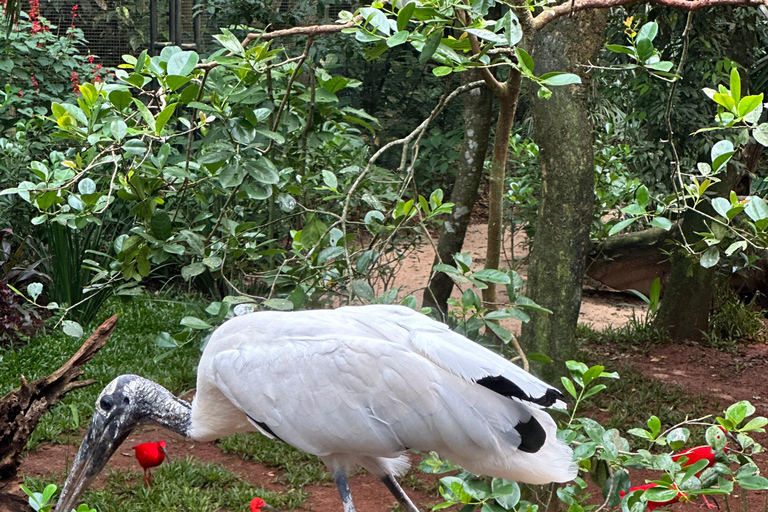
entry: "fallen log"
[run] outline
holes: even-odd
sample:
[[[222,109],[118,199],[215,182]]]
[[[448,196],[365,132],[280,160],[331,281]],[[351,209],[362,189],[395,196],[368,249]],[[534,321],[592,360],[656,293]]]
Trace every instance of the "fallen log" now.
[[[15,482],[23,448],[44,414],[55,405],[69,392],[93,384],[94,380],[77,380],[84,372],[83,367],[106,343],[116,326],[118,318],[114,315],[99,326],[68,361],[51,374],[30,383],[22,374],[21,385],[0,399],[0,491],[8,491]],[[21,510],[12,506],[19,506],[17,496],[0,494],[0,510]]]
[[[670,263],[666,252],[674,248],[669,242],[671,237],[670,232],[660,228],[651,228],[641,231],[617,235],[594,245],[587,258],[586,275],[595,280],[615,290],[636,290],[648,296],[651,283],[659,277],[663,288],[670,270]]]

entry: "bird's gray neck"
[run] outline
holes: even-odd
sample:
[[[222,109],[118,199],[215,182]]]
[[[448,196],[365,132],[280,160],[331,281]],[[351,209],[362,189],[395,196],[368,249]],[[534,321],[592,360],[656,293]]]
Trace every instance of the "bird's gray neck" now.
[[[188,437],[191,424],[191,404],[175,396],[165,388],[154,382],[144,379],[135,384],[141,386],[140,401],[137,405],[140,413],[146,419],[157,423],[167,429]]]

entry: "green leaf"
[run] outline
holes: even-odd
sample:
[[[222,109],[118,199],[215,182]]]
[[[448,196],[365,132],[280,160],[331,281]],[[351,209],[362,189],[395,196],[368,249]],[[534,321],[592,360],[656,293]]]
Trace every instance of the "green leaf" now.
[[[89,178],[83,178],[78,184],[78,189],[79,193],[84,195],[88,194],[92,194],[96,192],[96,185],[94,181]]]
[[[509,343],[512,338],[512,334],[505,328],[491,321],[484,322],[489,329],[505,343]]]
[[[115,140],[119,142],[126,136],[127,132],[127,126],[125,122],[121,119],[116,119],[110,123],[110,131]]]
[[[756,431],[760,432],[763,431],[762,427],[768,424],[768,418],[760,416],[761,417],[756,417],[752,419],[745,425],[741,428],[739,430],[744,432],[749,431]]]
[[[726,411],[726,416],[737,425],[742,422],[745,418],[754,414],[756,410],[754,406],[748,401],[742,400],[728,407]]]
[[[726,446],[727,442],[727,438],[719,426],[712,426],[707,429],[705,436],[708,445],[717,450],[722,450]]]
[[[657,416],[653,415],[647,422],[647,424],[654,438],[657,437],[660,432],[661,428],[661,422]]]
[[[702,255],[700,261],[700,265],[704,268],[710,268],[714,266],[718,263],[720,258],[719,251],[717,246],[712,246],[707,249]]]
[[[653,487],[645,491],[644,495],[648,501],[660,502],[664,502],[668,501],[673,500],[678,496],[678,491],[673,489],[664,488],[664,487],[659,486],[657,487]]]
[[[193,51],[180,51],[172,55],[168,61],[167,66],[167,74],[170,75],[186,76],[194,70],[199,61],[199,55]]]
[[[327,170],[321,171],[323,181],[327,187],[335,190],[337,188],[338,184],[336,176],[332,172]]]
[[[239,39],[226,28],[221,28],[222,34],[218,34],[213,36],[219,43],[232,53],[238,55],[243,55],[244,50]]]
[[[453,71],[453,68],[446,66],[438,66],[433,69],[433,74],[438,77],[445,76],[449,74]]]
[[[273,185],[279,183],[279,177],[277,168],[269,158],[262,156],[248,167],[248,172],[254,179],[263,184],[268,185]]]
[[[481,281],[494,283],[501,284],[510,284],[510,280],[509,276],[505,273],[501,271],[493,269],[483,269],[472,273],[471,277],[472,277]]]
[[[577,398],[577,394],[573,382],[568,378],[563,376],[562,378],[561,376],[561,381],[563,385],[565,390],[574,398]]]
[[[158,115],[155,122],[156,124],[154,131],[155,135],[160,135],[164,127],[170,119],[173,114],[176,107],[178,103],[173,103],[166,106]]]
[[[673,225],[671,221],[664,217],[654,217],[650,224],[655,227],[661,228],[667,231],[669,231]]]
[[[617,53],[625,54],[630,55],[635,55],[635,51],[632,47],[610,44],[605,47],[610,51]]]
[[[636,437],[639,437],[643,439],[650,440],[654,438],[654,437],[650,432],[640,428],[635,428],[628,430],[628,432],[627,433]]]
[[[611,236],[621,231],[627,227],[641,218],[642,217],[630,217],[632,218],[625,219],[612,226],[608,233],[610,237]]]
[[[752,135],[758,143],[764,146],[768,147],[768,123],[762,123],[755,128],[752,132]]]
[[[424,65],[430,60],[432,56],[440,45],[442,38],[442,29],[438,29],[431,35],[424,45],[419,56],[419,60],[420,64]]]
[[[761,476],[754,475],[741,478],[737,478],[736,481],[741,487],[747,490],[754,490],[756,491],[768,489],[768,479]]]
[[[172,232],[172,225],[171,218],[164,210],[157,210],[151,220],[151,224],[153,235],[159,240],[164,241],[168,239]]]
[[[713,207],[718,214],[724,218],[728,219],[728,212],[731,207],[731,203],[727,199],[720,197],[716,197],[711,201]]]
[[[66,335],[77,338],[81,338],[84,334],[82,326],[78,322],[69,320],[65,320],[62,322],[63,326],[63,331]]]
[[[44,286],[40,283],[32,283],[27,286],[27,293],[30,297],[33,302],[35,302],[42,292]]]
[[[562,86],[582,83],[580,76],[572,73],[554,72],[543,74],[540,78],[546,85],[555,86]]]
[[[672,430],[667,436],[667,442],[670,447],[674,450],[676,450],[683,446],[687,441],[690,435],[689,429],[683,427],[679,427]]]
[[[130,92],[119,89],[115,89],[114,91],[110,92],[107,98],[109,98],[109,102],[118,110],[122,111],[133,101],[133,97]]]
[[[584,373],[582,377],[584,386],[588,386],[593,380],[597,378],[603,373],[605,368],[602,366],[596,365],[591,367]]]
[[[730,92],[735,104],[740,104],[741,90],[741,84],[740,75],[736,66],[731,67],[730,80]],[[739,114],[742,116],[745,114]]]
[[[155,132],[155,120],[153,116],[147,107],[143,102],[138,99],[134,98],[133,101],[136,106],[140,112],[144,120],[152,132]]]
[[[294,309],[294,303],[287,299],[277,298],[272,298],[264,301],[263,305],[269,308],[281,311],[289,311]]]
[[[414,13],[416,6],[416,1],[411,1],[404,6],[398,13],[397,20],[397,28],[398,32],[404,31]]]
[[[503,45],[507,43],[507,38],[500,34],[495,33],[491,31],[485,29],[473,28],[463,28],[462,30],[479,38],[494,43],[501,44]]]
[[[375,295],[374,290],[367,281],[360,279],[351,281],[351,287],[354,294],[368,302],[374,301]]]
[[[744,117],[757,108],[762,107],[763,97],[762,93],[759,95],[753,95],[742,98],[738,105],[738,112],[740,117]]]
[[[744,211],[749,216],[752,221],[757,222],[768,218],[768,204],[761,198],[757,196],[750,196]]]
[[[643,211],[645,210],[648,204],[649,198],[649,193],[647,188],[645,185],[641,185],[636,192],[636,201]]]
[[[637,40],[646,39],[650,41],[654,40],[657,34],[658,30],[658,24],[655,22],[650,22],[643,25],[640,29],[637,36]]]
[[[607,386],[603,384],[597,384],[586,391],[583,397],[583,398],[587,398],[592,396],[607,388]]]
[[[181,272],[182,278],[187,281],[196,276],[205,272],[206,268],[204,264],[200,262],[195,262],[185,266],[181,268]]]
[[[522,28],[516,15],[512,9],[509,9],[504,16],[496,22],[495,29],[498,32],[502,33],[505,37],[505,44],[511,47],[519,43],[522,38],[523,34]]]
[[[533,75],[534,67],[534,62],[531,56],[524,50],[520,48],[515,48],[515,52],[518,61],[518,65],[525,74]]]
[[[513,482],[498,478],[494,478],[491,484],[491,488],[497,502],[506,510],[513,510],[520,500],[521,494],[520,488],[517,482]]]
[[[171,336],[169,332],[161,332],[156,336],[154,341],[156,345],[162,348],[175,348],[179,347],[177,340]]]
[[[212,329],[213,326],[202,320],[196,317],[190,316],[185,316],[180,322],[180,324],[186,327],[197,330],[203,330]]]
[[[405,30],[400,30],[386,40],[386,45],[389,47],[394,47],[400,45],[404,43],[408,40],[409,32]]]
[[[713,145],[711,152],[711,158],[713,171],[716,172],[728,161],[735,152],[733,144],[728,140],[722,140]]]

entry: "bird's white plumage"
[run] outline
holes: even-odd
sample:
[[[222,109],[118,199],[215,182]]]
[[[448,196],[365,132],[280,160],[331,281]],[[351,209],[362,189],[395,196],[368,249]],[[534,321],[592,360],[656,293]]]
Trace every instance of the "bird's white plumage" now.
[[[503,376],[533,398],[543,396],[550,387],[511,363],[419,313],[400,306],[365,306],[295,313],[259,312],[232,319],[216,331],[205,348],[198,370],[198,388],[192,411],[192,437],[209,440],[235,431],[269,430],[281,439],[302,450],[319,456],[332,466],[362,465],[375,473],[395,473],[403,467],[401,456],[406,449],[436,452],[471,471],[531,483],[571,480],[576,475],[569,447],[557,440],[555,422],[537,406],[503,396],[474,382],[484,377]],[[533,454],[520,450],[521,435],[515,427],[532,420],[542,426],[547,441]]]

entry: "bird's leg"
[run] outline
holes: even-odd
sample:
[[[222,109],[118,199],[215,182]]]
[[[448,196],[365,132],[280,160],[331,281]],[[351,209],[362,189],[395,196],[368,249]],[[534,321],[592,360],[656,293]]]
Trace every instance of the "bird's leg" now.
[[[340,469],[334,472],[334,478],[340,494],[343,505],[344,512],[356,512],[350,490],[345,469]]]
[[[720,509],[719,504],[716,499],[713,496],[712,499],[714,501],[714,505],[708,501],[706,496],[702,496],[705,503],[708,509],[712,509],[717,508],[718,510]]]
[[[397,482],[392,475],[387,474],[387,475],[381,478],[382,481],[404,509],[406,512],[420,512],[414,503],[410,499],[399,484]]]
[[[146,469],[144,469],[144,480],[150,491],[151,491],[151,482],[150,484],[151,477],[151,473],[150,473],[148,468]]]

